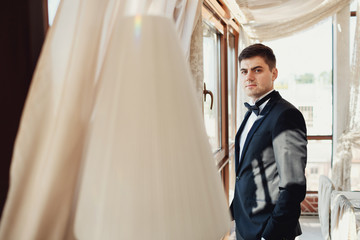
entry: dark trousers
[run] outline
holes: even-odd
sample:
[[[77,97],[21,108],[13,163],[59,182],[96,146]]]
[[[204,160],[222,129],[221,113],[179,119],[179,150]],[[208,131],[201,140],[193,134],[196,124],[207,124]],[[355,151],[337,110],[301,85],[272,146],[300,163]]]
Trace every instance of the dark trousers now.
[[[245,240],[239,233],[236,228],[236,240]],[[285,239],[280,239],[283,240],[293,240],[296,238],[291,239],[283,238]]]

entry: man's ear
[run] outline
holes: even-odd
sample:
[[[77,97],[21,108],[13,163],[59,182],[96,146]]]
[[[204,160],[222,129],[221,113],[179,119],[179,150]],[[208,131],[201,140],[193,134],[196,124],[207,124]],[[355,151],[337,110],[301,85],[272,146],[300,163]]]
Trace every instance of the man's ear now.
[[[276,67],[275,66],[272,70],[272,81],[276,81],[274,80],[276,79],[278,75],[278,71]]]

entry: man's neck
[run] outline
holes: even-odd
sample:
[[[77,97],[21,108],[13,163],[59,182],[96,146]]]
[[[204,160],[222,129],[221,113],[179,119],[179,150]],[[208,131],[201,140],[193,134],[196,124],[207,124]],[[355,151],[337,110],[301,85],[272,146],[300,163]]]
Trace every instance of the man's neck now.
[[[269,91],[260,97],[255,99],[253,97],[251,100],[251,104],[255,104],[255,103],[263,98],[269,94],[273,91],[275,90],[273,89]]]

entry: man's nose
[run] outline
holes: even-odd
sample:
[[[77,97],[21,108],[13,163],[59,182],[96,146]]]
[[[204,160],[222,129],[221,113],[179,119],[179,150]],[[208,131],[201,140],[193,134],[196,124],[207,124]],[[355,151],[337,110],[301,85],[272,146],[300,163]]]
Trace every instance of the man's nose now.
[[[254,79],[254,74],[250,71],[249,71],[246,76],[246,80],[249,81],[253,81]]]

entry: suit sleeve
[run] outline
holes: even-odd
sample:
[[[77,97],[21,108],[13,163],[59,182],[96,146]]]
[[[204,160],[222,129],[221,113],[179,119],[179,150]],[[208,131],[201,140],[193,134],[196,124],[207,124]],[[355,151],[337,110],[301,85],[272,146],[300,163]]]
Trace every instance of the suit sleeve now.
[[[306,127],[304,119],[302,115],[296,108],[284,111],[275,122],[275,126],[272,137],[275,159],[280,179],[279,187],[280,193],[279,197],[271,216],[266,225],[262,236],[267,240],[276,239],[280,239],[284,237],[295,237],[289,235],[297,226],[301,211],[300,204],[306,196],[306,187],[305,168],[307,160],[307,148]]]

